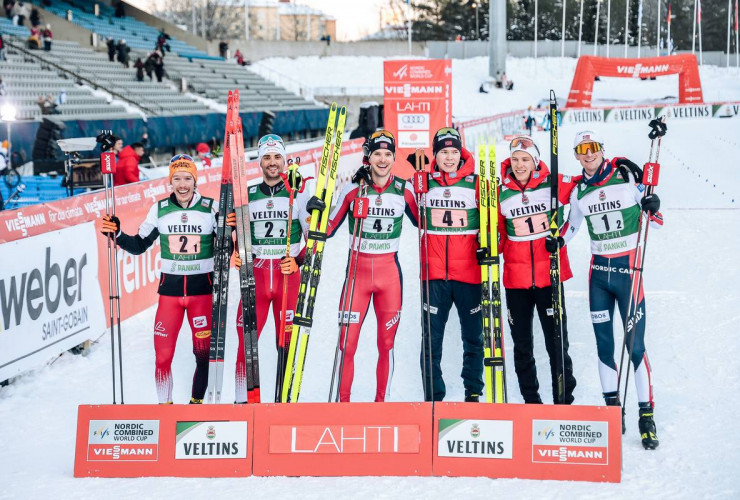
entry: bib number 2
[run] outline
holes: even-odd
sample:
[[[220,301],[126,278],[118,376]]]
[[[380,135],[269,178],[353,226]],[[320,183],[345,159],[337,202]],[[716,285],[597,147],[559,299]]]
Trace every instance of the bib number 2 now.
[[[172,254],[182,255],[193,254],[197,254],[200,248],[201,239],[201,235],[169,235],[169,247]]]

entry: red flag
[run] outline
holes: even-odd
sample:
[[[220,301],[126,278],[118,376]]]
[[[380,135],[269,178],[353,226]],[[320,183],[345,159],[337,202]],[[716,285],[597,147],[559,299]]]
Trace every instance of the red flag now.
[[[671,4],[669,3],[668,7],[667,20],[667,24],[670,25],[671,23]],[[737,3],[737,0],[736,1]]]
[[[697,21],[700,25],[701,23],[701,0],[698,0],[698,8]]]

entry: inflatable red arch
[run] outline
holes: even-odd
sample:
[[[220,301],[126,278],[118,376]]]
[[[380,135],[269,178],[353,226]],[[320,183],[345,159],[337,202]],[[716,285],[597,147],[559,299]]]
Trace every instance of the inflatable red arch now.
[[[567,102],[567,107],[590,107],[591,103],[594,80],[596,76],[633,78],[661,76],[679,74],[679,102],[683,104],[698,104],[703,102],[702,92],[696,56],[692,54],[679,55],[648,58],[611,58],[591,56],[581,56],[578,61]]]

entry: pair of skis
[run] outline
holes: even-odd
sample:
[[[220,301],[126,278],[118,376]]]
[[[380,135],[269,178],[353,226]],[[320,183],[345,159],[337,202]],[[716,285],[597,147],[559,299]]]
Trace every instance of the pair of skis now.
[[[282,402],[297,402],[299,397],[308,343],[313,322],[313,314],[317,289],[320,280],[324,246],[331,204],[342,145],[346,116],[345,106],[338,109],[337,103],[331,103],[317,179],[316,196],[327,204],[324,210],[313,209],[306,244],[306,255],[301,271],[301,278],[298,297],[294,315],[292,330],[280,400]]]
[[[248,402],[253,403],[260,402],[259,361],[257,341],[257,330],[255,284],[251,246],[251,228],[249,219],[246,168],[241,118],[239,116],[239,94],[236,90],[228,94],[221,186],[219,200],[218,220],[214,245],[213,314],[209,359],[209,378],[206,403],[220,403],[223,376],[229,273],[232,244],[231,231],[225,224],[228,213],[235,212],[238,251],[243,264],[239,271],[239,279],[241,295]]]
[[[482,288],[481,307],[483,319],[484,359],[484,380],[487,403],[506,403],[505,366],[501,317],[500,264],[498,248],[498,185],[496,171],[496,157],[495,144],[488,145],[480,144],[478,153],[480,232],[480,247],[486,249],[485,257],[481,262],[481,278]]]

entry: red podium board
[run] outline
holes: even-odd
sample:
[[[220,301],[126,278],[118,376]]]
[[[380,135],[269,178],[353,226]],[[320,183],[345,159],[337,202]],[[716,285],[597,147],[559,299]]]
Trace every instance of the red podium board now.
[[[79,407],[74,477],[134,477],[157,476],[192,477],[281,476],[480,476],[496,478],[546,479],[612,482],[621,481],[621,412],[619,407],[569,406],[438,402],[432,403],[317,403],[233,405],[112,405]]]

